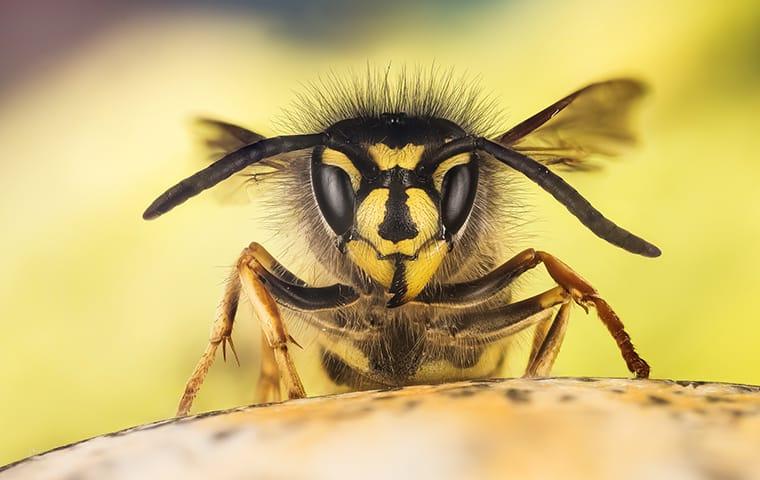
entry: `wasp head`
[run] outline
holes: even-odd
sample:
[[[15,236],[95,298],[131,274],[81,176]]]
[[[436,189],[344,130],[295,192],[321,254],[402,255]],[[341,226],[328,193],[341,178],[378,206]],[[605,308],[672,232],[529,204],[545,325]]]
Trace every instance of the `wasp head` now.
[[[435,118],[417,118],[395,113],[371,119],[353,119],[336,123],[327,132],[339,139],[344,148],[317,147],[312,158],[312,186],[321,213],[326,223],[338,238],[337,244],[360,269],[377,283],[385,287],[392,296],[388,303],[389,307],[401,305],[415,298],[432,279],[467,221],[474,202],[478,178],[477,154],[469,152],[442,158],[443,148],[448,141],[465,135],[461,128],[449,121]]]

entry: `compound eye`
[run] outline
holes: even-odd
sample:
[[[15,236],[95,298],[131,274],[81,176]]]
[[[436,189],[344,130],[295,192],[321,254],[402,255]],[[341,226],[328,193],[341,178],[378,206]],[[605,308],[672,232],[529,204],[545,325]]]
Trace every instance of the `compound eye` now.
[[[466,221],[472,209],[477,189],[478,177],[478,167],[476,162],[472,161],[468,163],[455,166],[444,175],[441,190],[441,212],[443,225],[450,234],[456,234]]]
[[[312,166],[312,186],[321,214],[333,231],[338,235],[346,233],[352,226],[354,222],[355,200],[355,194],[348,174],[340,168],[335,166],[314,162]]]

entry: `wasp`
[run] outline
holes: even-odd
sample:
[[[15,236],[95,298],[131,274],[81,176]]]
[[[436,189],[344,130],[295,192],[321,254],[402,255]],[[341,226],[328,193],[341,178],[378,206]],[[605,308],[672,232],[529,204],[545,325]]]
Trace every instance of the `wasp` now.
[[[296,322],[315,334],[308,348],[320,370],[334,388],[356,390],[498,376],[511,340],[518,332],[535,326],[525,376],[545,376],[550,372],[564,337],[572,304],[594,309],[616,343],[629,370],[638,378],[648,378],[650,366],[638,355],[617,314],[591,284],[553,254],[530,247],[516,253],[510,220],[521,215],[515,201],[518,182],[533,183],[551,195],[595,235],[629,252],[649,257],[660,256],[659,248],[608,220],[554,170],[592,170],[591,155],[611,155],[634,139],[627,122],[629,112],[646,89],[633,79],[615,79],[586,85],[509,129],[495,130],[493,103],[483,99],[470,82],[403,74],[394,80],[386,74],[313,86],[284,117],[295,133],[267,138],[242,127],[208,119],[227,154],[167,190],[148,207],[142,218],[154,219],[196,195],[241,172],[265,166],[276,185],[268,216],[281,223],[279,228],[294,233],[311,267],[310,279],[277,260],[260,243],[251,243],[240,255],[228,280],[207,347],[188,381],[177,412],[186,416],[220,346],[225,359],[228,345],[237,358],[231,336],[239,299],[247,297],[263,332],[258,399],[303,398],[306,393],[291,347],[300,345],[290,332]],[[541,264],[557,286],[518,301],[512,297],[519,277]]]

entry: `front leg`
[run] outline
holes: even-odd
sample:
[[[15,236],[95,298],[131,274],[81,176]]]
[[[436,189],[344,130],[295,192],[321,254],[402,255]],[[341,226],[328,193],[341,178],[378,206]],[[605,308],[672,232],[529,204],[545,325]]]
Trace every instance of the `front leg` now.
[[[467,307],[485,301],[510,284],[513,280],[526,271],[542,263],[551,277],[573,300],[587,310],[590,305],[596,308],[599,317],[608,329],[618,346],[629,370],[639,378],[649,378],[649,365],[637,354],[621,320],[610,306],[587,281],[556,257],[546,252],[529,249],[520,253],[493,271],[478,279],[454,284],[447,284],[424,290],[416,300],[418,302],[455,308]],[[562,324],[567,322],[567,312],[562,312],[563,317],[556,319],[561,321],[554,333],[554,337],[549,336],[551,329],[536,351],[538,356],[542,350],[555,358],[561,342],[560,333],[564,332]],[[537,372],[546,370],[545,366],[549,357],[541,359],[537,357],[531,359],[532,369]],[[503,317],[503,325],[512,329],[515,318]],[[498,312],[489,312],[488,322],[499,322]],[[527,300],[533,300],[532,308],[540,307],[542,303],[537,300],[539,296]],[[517,308],[509,308],[510,313],[516,312]],[[524,301],[512,305],[521,305]],[[547,341],[551,343],[543,347]]]
[[[227,342],[236,356],[231,338],[232,328],[241,290],[244,290],[260,322],[263,334],[261,371],[257,398],[279,398],[279,380],[283,381],[289,398],[300,398],[306,395],[288,350],[288,343],[295,342],[288,334],[275,299],[289,308],[301,311],[311,311],[338,308],[358,300],[358,293],[348,286],[339,284],[323,287],[311,287],[282,266],[259,244],[253,243],[241,253],[234,273],[229,280],[208,345],[186,385],[176,416],[187,415],[206,375],[214,360],[218,346],[222,344],[225,357]]]
[[[256,259],[250,250],[246,248],[238,262],[237,268],[243,290],[244,290],[261,325],[262,330],[269,346],[273,351],[276,364],[285,387],[289,399],[305,397],[305,391],[288,349],[288,343],[294,339],[288,334],[275,300],[265,286],[261,278],[265,273],[265,269]]]

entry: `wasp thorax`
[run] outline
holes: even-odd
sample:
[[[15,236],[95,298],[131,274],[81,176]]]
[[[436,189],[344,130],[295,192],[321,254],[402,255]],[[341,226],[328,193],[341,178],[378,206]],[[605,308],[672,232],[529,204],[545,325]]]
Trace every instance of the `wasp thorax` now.
[[[455,133],[446,121],[436,124],[434,120],[416,120],[400,115],[394,116],[389,114],[384,116],[368,131],[353,125],[358,138],[351,140],[352,148],[347,153],[330,148],[315,149],[312,165],[312,183],[316,199],[325,222],[340,239],[349,257],[360,269],[377,283],[385,287],[392,296],[387,305],[397,306],[412,300],[425,288],[439,268],[445,256],[453,245],[453,238],[462,229],[471,212],[477,187],[478,169],[475,154],[469,153],[456,155],[438,162],[433,168],[419,168]],[[340,131],[344,136],[347,128],[344,124]]]

